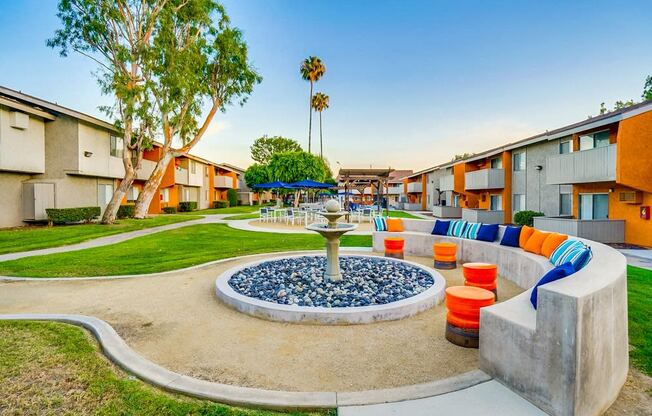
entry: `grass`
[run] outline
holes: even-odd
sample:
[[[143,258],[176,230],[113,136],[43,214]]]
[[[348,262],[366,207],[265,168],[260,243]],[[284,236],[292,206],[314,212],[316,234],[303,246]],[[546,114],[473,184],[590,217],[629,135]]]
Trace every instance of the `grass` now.
[[[649,376],[652,376],[652,321],[650,317],[652,313],[652,271],[632,266],[628,266],[628,301],[629,323],[629,335],[631,348],[630,353],[631,364]]]
[[[51,227],[43,226],[28,227],[0,230],[0,254],[34,250],[40,249],[74,244],[96,238],[132,231],[197,219],[202,216],[161,215],[156,217],[140,220],[132,219],[118,220],[114,225],[91,224],[68,225]]]
[[[241,206],[232,207],[224,208],[216,208],[200,210],[189,212],[183,212],[178,214],[183,215],[201,215],[224,214],[237,214],[252,213],[258,211],[261,207],[257,205],[250,206],[248,205],[243,205]]]
[[[324,239],[316,234],[281,234],[245,231],[230,228],[225,224],[199,224],[153,234],[111,245],[69,252],[40,256],[29,257],[0,263],[0,275],[39,277],[94,276],[155,273],[183,268],[215,260],[250,254],[284,251],[320,249],[324,247]],[[342,246],[371,247],[371,236],[359,235],[344,235],[342,239]]]
[[[252,213],[250,214],[242,214],[225,217],[222,219],[227,220],[239,220],[258,219],[261,215],[257,213]]]
[[[389,213],[389,217],[394,218],[398,218],[417,219],[422,219],[419,217],[404,211],[394,211],[390,210]]]
[[[125,374],[102,356],[95,341],[80,328],[60,323],[9,321],[0,321],[0,390],[2,397],[0,404],[0,414],[32,414],[55,415],[63,414],[126,415],[180,415],[229,416],[269,416],[282,414],[277,412],[245,409],[165,393]],[[328,410],[311,415],[334,415],[335,411]],[[293,415],[306,415],[306,413],[289,413]]]

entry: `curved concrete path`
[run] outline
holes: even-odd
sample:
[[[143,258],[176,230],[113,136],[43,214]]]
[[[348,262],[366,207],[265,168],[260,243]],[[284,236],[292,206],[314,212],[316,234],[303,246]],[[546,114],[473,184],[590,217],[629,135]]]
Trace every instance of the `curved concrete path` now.
[[[282,234],[315,234],[314,231],[303,229],[293,229],[271,228],[261,227],[253,225],[249,222],[256,221],[256,219],[247,219],[245,220],[228,220],[222,221],[229,225],[229,227],[241,230],[247,231],[271,233]],[[348,235],[373,235],[371,230],[366,231],[362,230],[354,230],[345,234]]]

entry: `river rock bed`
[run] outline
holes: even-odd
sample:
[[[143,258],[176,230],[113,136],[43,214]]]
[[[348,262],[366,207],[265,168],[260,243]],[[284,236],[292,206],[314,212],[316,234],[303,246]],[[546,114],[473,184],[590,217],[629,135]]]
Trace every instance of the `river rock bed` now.
[[[340,257],[340,266],[343,279],[338,282],[331,282],[323,277],[326,264],[326,256],[302,256],[268,261],[239,270],[229,280],[229,285],[237,292],[246,296],[278,304],[317,307],[353,307],[386,304],[414,296],[430,288],[434,283],[433,277],[426,271],[409,263],[380,257],[344,256]]]

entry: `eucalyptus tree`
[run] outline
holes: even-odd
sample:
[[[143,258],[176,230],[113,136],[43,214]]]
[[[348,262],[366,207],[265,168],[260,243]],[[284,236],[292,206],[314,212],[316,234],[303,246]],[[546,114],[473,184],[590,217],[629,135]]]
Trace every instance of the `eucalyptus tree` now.
[[[318,81],[325,74],[326,68],[320,58],[314,56],[310,56],[304,60],[300,67],[300,71],[302,78],[310,83],[309,112],[309,125],[308,148],[308,152],[311,153],[311,136],[312,114],[312,109],[313,89],[314,83]]]
[[[644,86],[644,90],[642,96],[643,100],[652,100],[652,75],[648,75],[646,78]]]
[[[322,118],[322,114],[323,110],[329,108],[329,96],[318,91],[313,97],[312,101],[312,105],[313,109],[319,113],[319,122],[320,144],[320,158],[323,158],[323,141]]]
[[[218,111],[225,111],[228,106],[236,103],[243,106],[254,87],[262,79],[249,61],[247,46],[240,30],[232,26],[223,6],[214,0],[169,0],[156,20],[154,46],[148,49],[143,68],[146,94],[152,100],[162,144],[160,158],[136,202],[135,217],[144,218],[169,164],[174,158],[186,155],[201,139]]]
[[[151,146],[154,121],[151,112],[152,103],[145,92],[145,81],[142,70],[145,53],[153,46],[156,35],[156,27],[161,14],[167,5],[168,0],[60,0],[57,13],[62,25],[47,42],[48,46],[60,50],[60,55],[64,57],[71,51],[87,57],[98,65],[95,74],[103,94],[113,95],[113,104],[100,109],[114,119],[115,129],[121,133],[123,146],[122,159],[125,173],[106,208],[102,219],[102,223],[113,223],[122,200],[131,186],[142,161],[143,151]]]

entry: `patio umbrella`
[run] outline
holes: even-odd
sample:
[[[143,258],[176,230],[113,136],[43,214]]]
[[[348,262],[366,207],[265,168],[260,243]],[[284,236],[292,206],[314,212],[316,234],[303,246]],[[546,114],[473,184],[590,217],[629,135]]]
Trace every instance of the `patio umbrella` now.
[[[275,182],[264,183],[258,184],[253,186],[253,188],[260,189],[294,189],[292,186],[284,182],[280,181],[273,181]]]
[[[326,183],[318,182],[310,180],[303,180],[288,185],[293,188],[300,189],[327,189],[332,188],[336,185]]]

